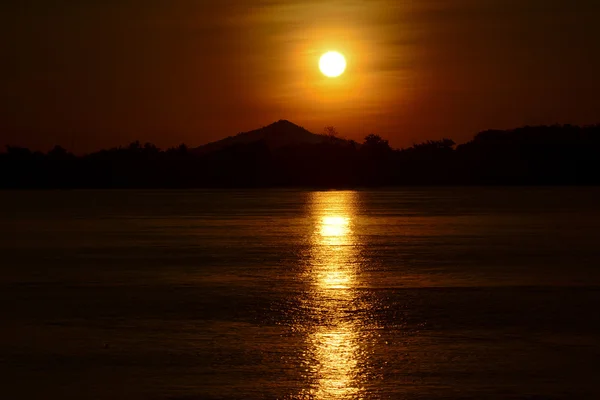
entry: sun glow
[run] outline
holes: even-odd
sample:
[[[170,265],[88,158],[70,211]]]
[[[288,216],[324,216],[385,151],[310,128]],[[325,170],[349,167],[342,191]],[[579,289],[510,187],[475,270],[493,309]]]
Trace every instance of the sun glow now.
[[[347,64],[345,58],[340,52],[331,51],[322,55],[319,62],[319,67],[322,73],[326,76],[331,78],[339,76],[344,73]]]

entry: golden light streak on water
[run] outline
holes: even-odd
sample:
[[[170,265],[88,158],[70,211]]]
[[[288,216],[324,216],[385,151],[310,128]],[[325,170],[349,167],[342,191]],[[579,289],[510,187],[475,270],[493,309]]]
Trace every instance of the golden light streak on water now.
[[[361,389],[359,361],[360,350],[359,340],[361,321],[351,315],[356,303],[357,270],[359,265],[353,228],[358,198],[358,194],[354,192],[318,192],[313,194],[311,205],[311,216],[315,221],[315,228],[311,238],[311,261],[306,275],[311,282],[311,289],[307,300],[308,308],[321,322],[312,327],[308,336],[308,359],[310,388],[302,395],[316,399],[335,399],[360,398]]]

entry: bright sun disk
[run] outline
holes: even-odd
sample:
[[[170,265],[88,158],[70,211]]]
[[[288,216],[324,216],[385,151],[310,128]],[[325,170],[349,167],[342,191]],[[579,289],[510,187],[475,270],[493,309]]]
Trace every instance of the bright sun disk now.
[[[346,61],[344,57],[340,52],[331,51],[322,55],[319,62],[319,67],[321,71],[325,76],[330,77],[337,77],[341,75],[346,69]]]

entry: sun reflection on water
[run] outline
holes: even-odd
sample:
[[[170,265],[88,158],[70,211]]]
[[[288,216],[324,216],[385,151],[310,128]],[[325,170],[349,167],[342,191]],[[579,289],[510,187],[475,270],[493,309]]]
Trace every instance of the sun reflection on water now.
[[[324,216],[321,221],[321,227],[320,232],[321,236],[331,238],[341,238],[345,237],[348,233],[348,231],[350,220],[348,217],[334,216]]]
[[[356,378],[358,366],[358,346],[356,333],[351,326],[345,325],[332,328],[319,330],[311,336],[311,341],[318,360],[317,364],[313,369],[314,374],[319,378],[316,387],[312,392],[315,399],[335,399],[356,398],[360,391]]]
[[[301,396],[318,399],[333,399],[360,398],[361,389],[361,372],[359,366],[360,353],[359,338],[362,322],[355,315],[357,301],[356,290],[358,278],[359,262],[353,230],[358,194],[354,192],[316,192],[311,197],[311,216],[315,222],[315,228],[311,238],[311,261],[306,273],[311,285],[307,302],[309,311],[318,323],[312,327],[308,336],[308,346],[307,359],[303,361],[309,365],[309,387]]]

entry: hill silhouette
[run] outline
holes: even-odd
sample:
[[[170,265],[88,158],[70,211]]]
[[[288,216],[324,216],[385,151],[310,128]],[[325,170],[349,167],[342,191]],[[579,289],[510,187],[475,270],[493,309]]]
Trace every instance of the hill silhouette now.
[[[191,152],[197,154],[202,154],[222,150],[229,147],[245,145],[262,142],[271,150],[275,150],[283,147],[307,144],[317,144],[322,143],[328,140],[328,136],[321,134],[315,134],[287,120],[280,120],[262,128],[242,133],[232,136],[192,149]]]
[[[600,125],[583,126],[561,125],[524,127],[506,131],[492,130],[479,133],[471,141],[457,146],[452,139],[428,141],[403,149],[393,149],[384,138],[373,134],[366,136],[363,143],[337,138],[334,128],[328,127],[322,135],[314,134],[288,121],[282,120],[266,127],[234,136],[190,150],[185,144],[162,151],[150,143],[134,142],[127,146],[103,150],[77,157],[58,145],[48,153],[34,152],[25,148],[8,146],[5,153],[0,153],[0,188],[161,188],[242,187],[307,187],[338,188],[413,185],[600,185]]]

